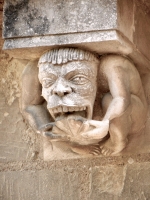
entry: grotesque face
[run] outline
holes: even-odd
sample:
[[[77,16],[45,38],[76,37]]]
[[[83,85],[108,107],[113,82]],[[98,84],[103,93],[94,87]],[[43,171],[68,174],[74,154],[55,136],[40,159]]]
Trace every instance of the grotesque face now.
[[[63,64],[57,64],[53,65],[52,63],[45,63],[39,64],[39,79],[42,86],[42,95],[47,102],[47,107],[52,117],[55,119],[63,115],[77,114],[89,119],[92,118],[93,109],[96,93],[97,85],[96,81],[97,73],[97,63],[88,61],[73,61]]]

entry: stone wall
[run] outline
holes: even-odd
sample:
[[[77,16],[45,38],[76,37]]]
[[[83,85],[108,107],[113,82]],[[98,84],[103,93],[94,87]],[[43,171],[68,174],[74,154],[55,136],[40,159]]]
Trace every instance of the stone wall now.
[[[140,199],[138,200],[150,199],[150,153],[135,153],[131,155],[108,157],[93,157],[68,160],[59,160],[44,162],[42,158],[42,137],[33,133],[26,123],[25,123],[19,110],[19,95],[20,97],[19,81],[21,73],[28,61],[26,60],[21,60],[10,57],[1,50],[0,53],[0,130],[0,200],[60,200],[102,200],[106,199],[125,200],[129,200]],[[0,23],[2,23],[2,1],[0,1]],[[2,49],[3,40],[0,38],[0,45]]]

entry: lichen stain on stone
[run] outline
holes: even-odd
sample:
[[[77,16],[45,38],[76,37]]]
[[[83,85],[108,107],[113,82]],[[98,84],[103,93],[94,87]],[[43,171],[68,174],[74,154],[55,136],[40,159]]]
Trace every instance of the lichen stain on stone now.
[[[23,1],[18,3],[14,5],[13,3],[8,3],[8,5],[5,9],[4,16],[5,16],[4,25],[5,23],[5,28],[3,33],[4,37],[15,37],[21,34],[22,26],[26,27],[25,30],[25,35],[28,36],[32,34],[36,34],[41,35],[48,31],[49,27],[49,21],[46,16],[43,16],[40,14],[38,9],[29,5],[29,0],[25,0]]]
[[[127,166],[122,167],[118,166],[111,166],[103,167],[95,166],[92,170],[92,178],[93,176],[92,183],[93,187],[92,188],[93,193],[99,193],[99,195],[106,193],[112,195],[120,196],[122,193],[124,188],[124,184],[126,177]]]
[[[15,4],[8,2],[9,6],[7,7],[6,8],[4,13],[5,17],[5,25],[4,34],[3,32],[4,37],[8,37],[8,36],[10,37],[13,33],[13,36],[17,36],[18,35],[18,31],[15,27],[16,22],[17,24],[19,12],[21,12],[21,10],[27,6],[29,2],[29,0],[22,0],[22,1],[14,5]]]
[[[2,70],[2,75],[0,77],[0,91],[3,92],[6,99],[7,104],[10,106],[15,100],[16,99],[20,97],[20,85],[19,87],[20,79],[20,74],[21,74],[23,69],[27,62],[28,61],[22,61],[15,59],[6,58],[6,63],[7,65],[2,66],[1,64],[0,66]],[[5,68],[5,72],[4,70]]]
[[[29,13],[23,17],[24,21],[25,21],[27,26],[28,26],[28,34],[43,34],[47,31],[48,31],[49,27],[49,22],[46,16],[42,17],[39,13],[38,9],[34,8],[35,9],[31,9]]]

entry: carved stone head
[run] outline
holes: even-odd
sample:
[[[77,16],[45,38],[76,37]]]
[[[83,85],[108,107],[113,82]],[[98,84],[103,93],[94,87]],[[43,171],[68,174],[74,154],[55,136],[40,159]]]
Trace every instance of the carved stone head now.
[[[99,62],[98,58],[93,54],[89,52],[74,48],[59,48],[61,49],[56,49],[49,51],[42,55],[40,59],[38,64],[39,70],[39,80],[42,85],[42,95],[47,102],[47,107],[51,115],[55,120],[62,116],[67,116],[71,114],[79,115],[88,119],[92,119],[93,109],[97,87],[97,69]]]

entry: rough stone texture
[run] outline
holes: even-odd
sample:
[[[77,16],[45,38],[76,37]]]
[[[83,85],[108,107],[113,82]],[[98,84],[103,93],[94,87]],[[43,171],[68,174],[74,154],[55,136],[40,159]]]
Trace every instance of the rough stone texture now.
[[[112,196],[120,196],[124,187],[124,180],[126,176],[126,166],[124,167],[115,166],[111,166],[99,167],[97,166],[92,168],[91,179],[91,184],[92,188],[91,189],[91,199],[96,199],[97,194],[100,194],[97,196],[100,196],[104,198],[107,193],[109,197],[109,195]],[[96,193],[96,197],[95,195]]]
[[[32,0],[18,1],[6,0],[4,8],[4,25],[3,34],[4,38],[26,37],[33,36],[53,35],[53,37],[60,34],[77,33],[83,33],[91,31],[118,30],[132,42],[134,43],[139,50],[149,59],[149,45],[150,47],[149,35],[150,31],[149,27],[149,15],[150,5],[149,0],[128,0],[124,1],[120,0],[104,0],[106,1],[99,0],[95,0],[94,2],[82,0],[83,1],[78,0],[60,1],[62,0],[49,1],[45,0],[41,2],[40,0]],[[34,44],[31,39],[30,44],[34,48]],[[60,45],[61,41],[56,43]],[[8,46],[3,47],[8,49]]]
[[[149,163],[134,163],[130,164],[126,164],[125,166],[112,165],[102,166],[97,166],[89,168],[83,165],[80,169],[70,168],[69,166],[61,169],[49,170],[45,169],[41,170],[19,171],[14,171],[0,172],[0,180],[1,178],[0,187],[0,199],[3,200],[20,200],[18,199],[24,200],[28,199],[29,200],[37,199],[42,200],[80,200],[78,199],[89,200],[105,199],[112,200],[112,199],[119,200],[135,200],[137,199],[142,200],[150,198],[150,193],[149,189],[150,185],[149,179],[150,175],[150,167]]]
[[[150,198],[149,185],[150,187],[149,180],[149,163],[140,164],[136,163],[137,164],[132,164],[122,167],[115,167],[114,169],[114,166],[102,168],[103,167],[97,167],[99,168],[93,170],[93,179],[94,179],[92,183],[93,187],[91,198],[92,199],[96,200],[98,196],[101,199],[115,199],[119,200],[144,199],[148,199]]]
[[[25,160],[31,158],[34,153],[34,152],[38,152],[38,144],[36,144],[37,137],[24,122],[24,121],[20,113],[18,99],[20,95],[19,82],[20,73],[21,73],[26,63],[26,61],[18,61],[14,59],[11,59],[7,56],[9,55],[1,54],[1,61],[0,68],[1,66],[0,85],[0,146],[1,150],[0,161],[6,162],[8,161],[12,161]]]
[[[122,198],[125,199],[129,200],[132,199],[149,199],[150,197],[149,182],[150,172],[149,163],[143,163],[142,165],[137,163],[136,164],[132,164],[127,168],[126,177],[124,184],[124,190],[123,188]]]
[[[70,0],[66,1],[58,0],[52,1],[43,0],[42,2],[39,0],[30,0],[18,1],[6,0],[4,10],[4,30],[3,34],[5,38],[18,37],[22,37],[29,36],[55,34],[77,32],[81,32],[99,30],[112,29],[117,26],[117,13],[116,11],[117,7],[116,0],[105,0],[105,4],[102,0],[95,0],[94,3],[89,0],[81,0],[83,1],[77,0]]]
[[[117,31],[97,31],[95,32],[90,32],[70,34],[64,35],[65,34],[60,35],[56,35],[36,37],[25,38],[9,39],[5,41],[4,45],[4,49],[7,49],[7,52],[12,55],[12,56],[18,58],[16,57],[27,59],[39,58],[43,52],[56,46],[70,46],[75,47],[77,46],[82,48],[85,49],[91,50],[100,53],[100,54],[107,53],[109,47],[109,51],[113,53],[118,52],[118,53],[122,50],[126,54],[130,53],[133,49],[129,46],[124,44],[125,42],[126,41],[121,41],[119,45],[119,37],[122,37],[115,32]],[[22,49],[24,53],[22,56]]]
[[[108,53],[113,53],[126,55],[133,60],[140,73],[143,74],[148,73],[150,66],[150,62],[142,53],[137,50],[138,49],[118,32],[114,31],[98,31],[96,32],[81,33],[62,35],[51,36],[37,37],[26,38],[8,39],[6,40],[3,47],[8,54],[13,57],[21,59],[36,59],[40,57],[43,53],[44,52],[58,46],[69,47],[76,47],[87,50],[96,52],[97,53],[101,55]]]
[[[49,199],[54,200],[58,199],[67,200],[73,199],[72,200],[80,199],[79,195],[80,189],[79,185],[78,187],[79,181],[78,172],[74,173],[74,169],[70,169],[64,170],[65,169],[60,169],[55,171],[53,170],[51,171],[47,170],[35,171],[13,172],[9,172],[3,173],[3,171],[0,175],[1,183],[1,194],[2,194],[0,199],[5,200],[12,200],[16,199],[27,200],[31,200],[35,199],[44,200]]]
[[[133,41],[135,45],[136,45],[140,52],[142,52],[150,61],[150,48],[149,50],[150,42],[150,36],[149,38],[150,32],[150,2],[149,0],[145,0],[143,5],[143,1],[141,0],[136,0],[135,9],[135,15],[134,30],[135,28],[133,35]]]
[[[117,8],[118,14],[118,28],[123,34],[124,35],[132,42],[133,42],[134,23],[134,2],[133,0],[129,0],[121,1],[123,0],[118,0],[118,4]]]
[[[67,1],[56,0],[54,1],[46,1],[35,0],[16,1],[6,0],[4,8],[4,29],[3,34],[6,39],[3,48],[13,57],[25,59],[31,59],[38,58],[46,50],[59,46],[68,46],[77,47],[93,51],[99,54],[114,53],[127,55],[134,61],[138,68],[145,73],[147,68],[149,69],[150,64],[149,53],[149,48],[150,44],[149,35],[150,30],[149,27],[149,11],[150,6],[147,0],[141,1],[135,0],[128,0],[124,1],[120,0],[107,1],[97,0],[93,2],[84,0],[80,1],[71,0]]]

